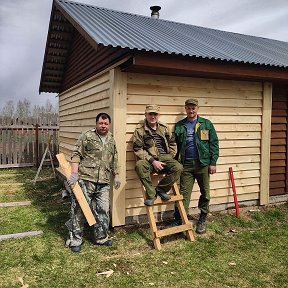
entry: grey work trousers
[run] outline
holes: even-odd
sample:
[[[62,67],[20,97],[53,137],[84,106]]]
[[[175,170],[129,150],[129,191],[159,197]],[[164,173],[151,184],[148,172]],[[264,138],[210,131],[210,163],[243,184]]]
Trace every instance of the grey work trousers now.
[[[97,244],[102,244],[108,240],[109,220],[110,222],[109,209],[109,201],[110,185],[106,184],[101,184],[92,182],[85,180],[79,180],[79,184],[90,207],[93,213],[96,220],[96,224],[92,226],[92,235],[93,241]],[[65,224],[67,227],[69,232],[69,236],[66,242],[66,245],[71,246],[78,246],[82,244],[82,239],[83,235],[84,225],[86,221],[85,217],[74,195],[72,195],[71,204],[70,218]]]

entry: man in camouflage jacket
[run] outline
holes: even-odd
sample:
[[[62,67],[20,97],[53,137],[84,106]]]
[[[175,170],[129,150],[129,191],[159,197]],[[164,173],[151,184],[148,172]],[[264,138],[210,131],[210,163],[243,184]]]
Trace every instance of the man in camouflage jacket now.
[[[134,132],[133,139],[133,149],[138,161],[137,160],[135,169],[147,193],[147,197],[144,202],[145,205],[149,206],[153,205],[156,195],[159,195],[162,200],[168,200],[172,197],[167,193],[171,188],[172,186],[179,178],[183,168],[181,164],[173,158],[174,158],[177,152],[177,148],[175,140],[168,126],[165,124],[158,121],[159,117],[159,105],[147,105],[145,112],[145,119],[139,122]],[[152,185],[151,174],[152,172],[165,173],[165,175],[158,184],[156,188]]]
[[[109,220],[109,205],[110,183],[111,176],[114,176],[114,185],[115,189],[119,188],[121,184],[118,176],[119,172],[117,152],[115,141],[109,129],[111,120],[109,115],[105,113],[101,113],[96,116],[96,128],[85,132],[78,139],[71,157],[71,175],[67,182],[72,187],[79,179],[79,184],[92,211],[97,222],[93,227],[93,232],[92,234],[95,244],[110,246],[112,245],[112,240],[108,238]],[[66,243],[73,252],[80,252],[81,248],[84,224],[85,220],[83,213],[76,199],[72,196],[71,211],[71,218],[67,221],[66,225],[69,231],[69,237]]]

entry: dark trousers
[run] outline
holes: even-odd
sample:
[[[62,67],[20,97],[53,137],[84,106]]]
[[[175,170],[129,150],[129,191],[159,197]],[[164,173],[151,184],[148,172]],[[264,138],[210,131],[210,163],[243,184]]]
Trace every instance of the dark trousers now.
[[[161,171],[161,175],[163,172],[165,175],[157,185],[156,189],[161,192],[168,192],[171,188],[174,183],[178,180],[183,169],[182,165],[177,161],[169,154],[161,154],[159,157],[159,161],[163,162],[166,164],[165,168]],[[145,160],[137,160],[135,168],[136,172],[145,188],[148,198],[152,199],[156,196],[156,192],[155,188],[152,183],[151,177],[151,173],[155,172],[153,166],[149,161]]]
[[[196,179],[200,189],[200,197],[198,203],[198,207],[202,212],[207,213],[209,212],[210,192],[210,176],[208,166],[201,166],[199,160],[186,160],[183,166],[183,171],[180,178],[180,191],[183,196],[183,202],[187,215],[188,215],[190,201],[193,188]],[[175,207],[175,219],[180,221],[180,215],[177,207]]]

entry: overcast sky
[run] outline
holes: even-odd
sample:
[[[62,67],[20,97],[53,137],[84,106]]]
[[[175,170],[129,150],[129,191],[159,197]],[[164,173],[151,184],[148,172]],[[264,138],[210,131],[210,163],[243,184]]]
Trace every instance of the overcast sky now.
[[[48,98],[54,105],[58,105],[57,95],[49,93],[38,93],[49,22],[52,4],[52,0],[0,0],[0,110],[8,100],[13,100],[16,106],[18,100],[28,99],[33,104],[44,105]],[[116,10],[138,14],[150,17],[150,6],[157,5],[161,6],[160,17],[162,19],[206,27],[222,30],[280,40],[288,43],[288,0],[170,0],[79,0],[75,1]]]

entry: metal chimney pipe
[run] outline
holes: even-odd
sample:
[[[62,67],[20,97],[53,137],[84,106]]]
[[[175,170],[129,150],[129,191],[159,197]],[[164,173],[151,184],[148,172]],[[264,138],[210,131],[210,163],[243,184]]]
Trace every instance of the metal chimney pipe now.
[[[161,7],[159,6],[151,6],[150,9],[152,11],[151,14],[151,18],[159,19],[159,12],[161,9]]]

